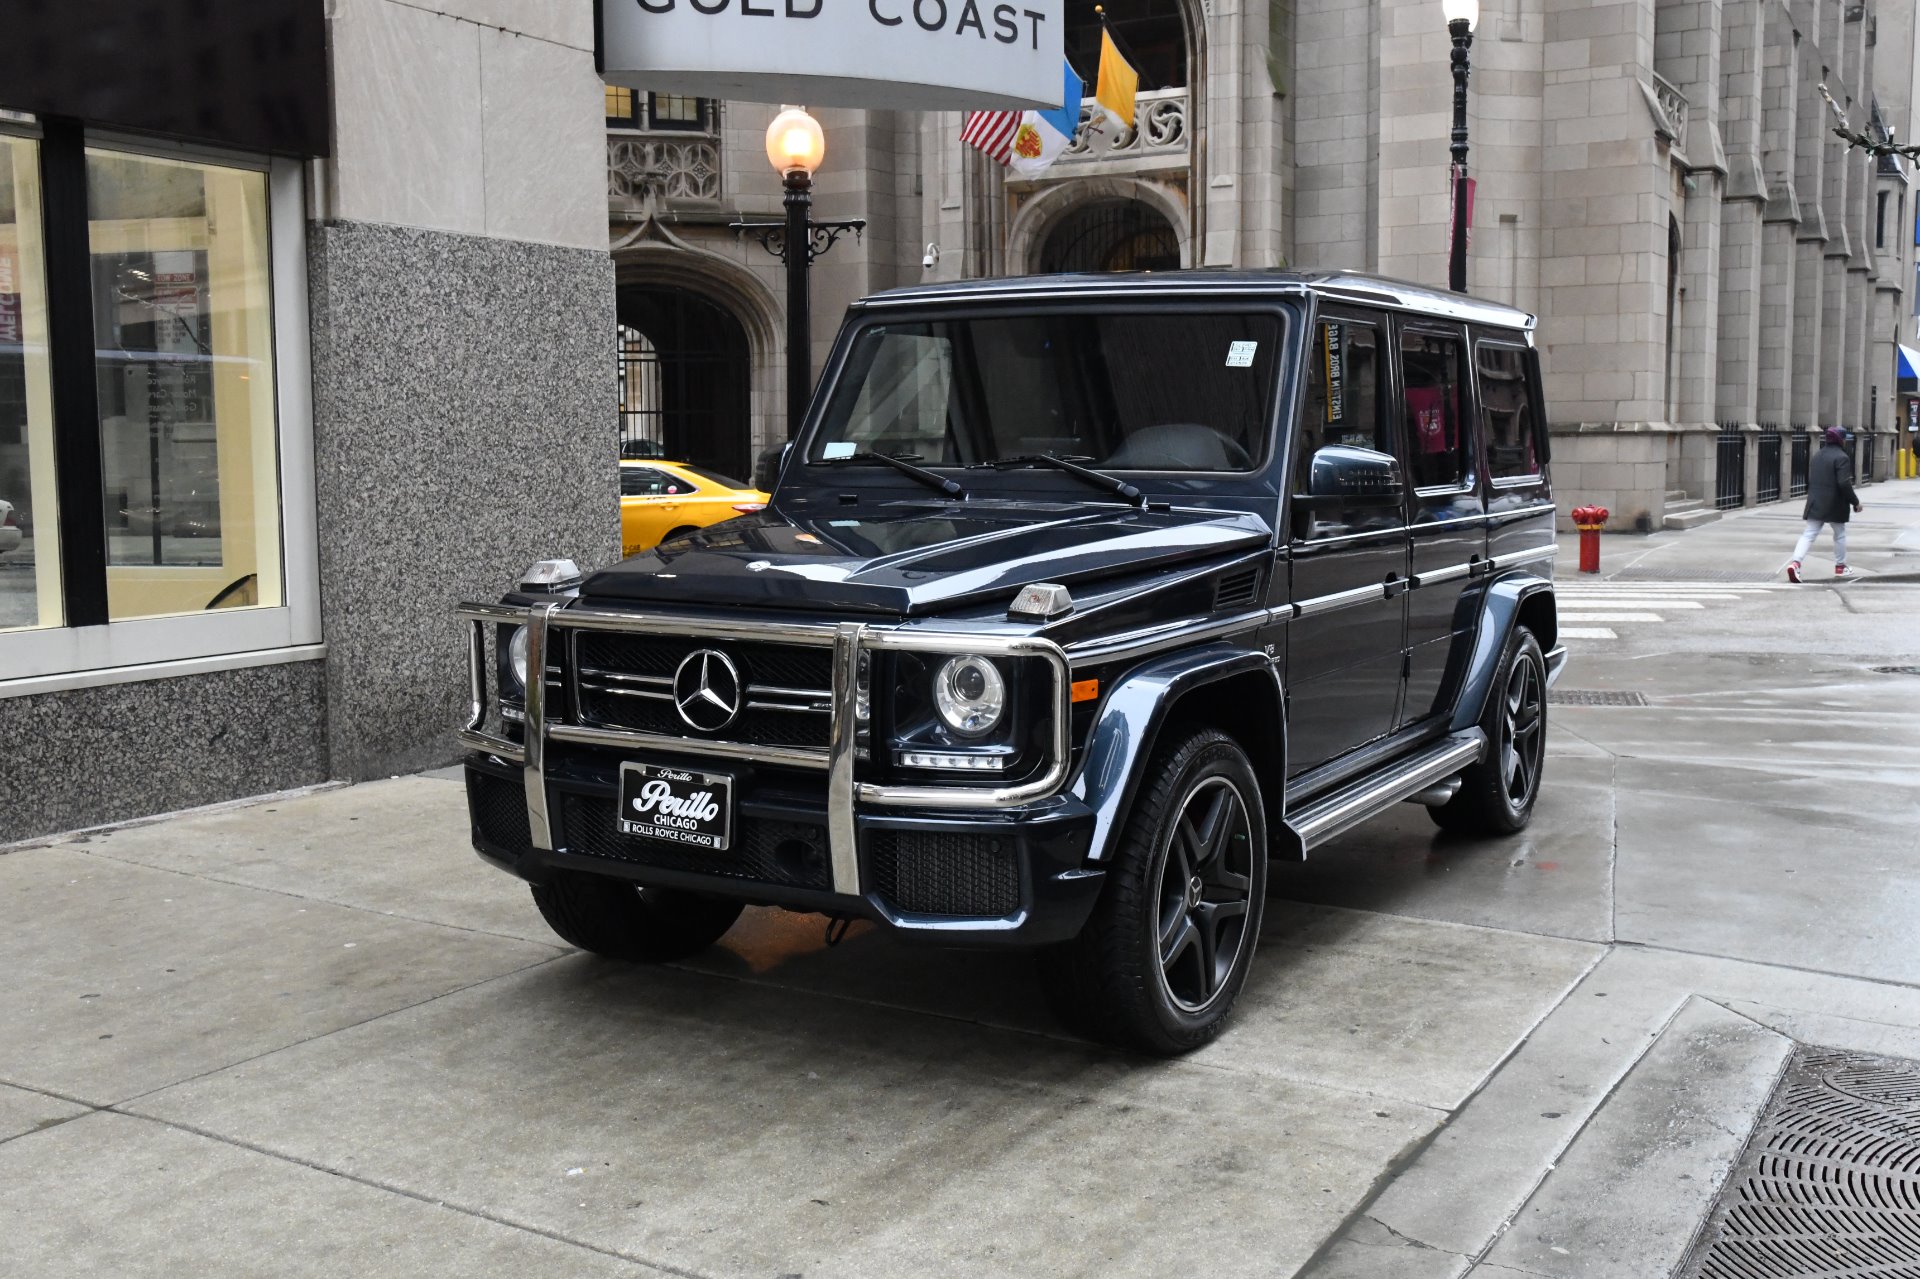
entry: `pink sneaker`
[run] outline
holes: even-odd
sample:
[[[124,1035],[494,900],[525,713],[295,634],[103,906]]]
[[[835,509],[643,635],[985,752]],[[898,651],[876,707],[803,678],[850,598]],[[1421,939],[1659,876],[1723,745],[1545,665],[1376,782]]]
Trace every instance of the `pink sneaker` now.
[[[1837,564],[1834,569],[1834,575],[1836,579],[1848,579],[1857,578],[1859,575],[1844,564]]]
[[[1792,561],[1787,566],[1785,572],[1788,581],[1796,584],[1801,582],[1800,570],[1801,566],[1799,561]]]

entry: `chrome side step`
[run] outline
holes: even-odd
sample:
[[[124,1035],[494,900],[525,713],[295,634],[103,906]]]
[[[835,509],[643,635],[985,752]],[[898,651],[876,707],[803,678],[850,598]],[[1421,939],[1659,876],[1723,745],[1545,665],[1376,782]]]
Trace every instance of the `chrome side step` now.
[[[1385,770],[1367,776],[1286,816],[1287,829],[1276,842],[1283,852],[1292,851],[1297,857],[1357,826],[1384,809],[1436,785],[1478,761],[1485,747],[1485,734],[1476,728],[1452,735],[1421,750]]]

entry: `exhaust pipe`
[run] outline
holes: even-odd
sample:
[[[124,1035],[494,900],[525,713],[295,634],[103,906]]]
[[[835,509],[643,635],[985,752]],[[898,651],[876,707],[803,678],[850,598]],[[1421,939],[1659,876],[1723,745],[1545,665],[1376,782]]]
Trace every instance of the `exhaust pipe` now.
[[[1459,791],[1461,782],[1457,775],[1408,796],[1405,802],[1431,807],[1439,807],[1451,801]]]

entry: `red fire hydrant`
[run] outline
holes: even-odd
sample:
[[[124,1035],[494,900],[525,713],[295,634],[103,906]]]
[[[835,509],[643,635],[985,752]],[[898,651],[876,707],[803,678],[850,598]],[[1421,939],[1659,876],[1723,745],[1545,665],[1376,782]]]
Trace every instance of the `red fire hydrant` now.
[[[1590,505],[1572,509],[1570,515],[1580,536],[1578,572],[1598,575],[1600,569],[1600,534],[1609,516],[1609,511],[1603,507]]]

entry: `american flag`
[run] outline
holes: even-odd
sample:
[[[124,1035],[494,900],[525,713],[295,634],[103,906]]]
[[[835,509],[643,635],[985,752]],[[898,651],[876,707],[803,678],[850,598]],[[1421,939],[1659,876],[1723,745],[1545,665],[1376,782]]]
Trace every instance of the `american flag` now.
[[[962,142],[972,145],[1002,165],[1009,163],[1013,139],[1025,113],[1017,111],[971,111],[966,118],[960,137]]]

